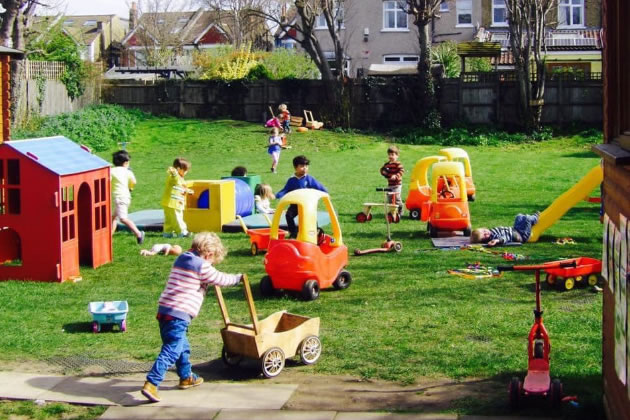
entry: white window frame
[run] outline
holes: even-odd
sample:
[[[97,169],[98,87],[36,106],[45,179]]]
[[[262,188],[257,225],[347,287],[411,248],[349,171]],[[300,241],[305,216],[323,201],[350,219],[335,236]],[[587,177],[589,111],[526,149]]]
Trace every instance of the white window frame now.
[[[580,4],[574,4],[574,0],[558,0],[558,28],[581,28],[585,27],[585,0],[577,0]],[[561,10],[568,7],[568,22],[564,24],[560,23]],[[573,23],[573,18],[576,11],[575,9],[579,9],[577,11],[579,14],[580,19],[580,23],[576,24]]]
[[[419,59],[419,55],[407,54],[388,54],[383,56],[383,64],[402,66],[417,66]],[[397,57],[397,61],[393,60],[392,59]]]
[[[449,5],[447,1],[446,0],[442,0],[440,4],[439,12],[449,12]]]
[[[382,32],[408,32],[409,30],[408,15],[405,10],[401,5],[402,2],[397,0],[388,0],[383,2],[383,25]],[[398,27],[398,13],[404,13],[405,17],[405,27]],[[388,27],[387,25],[389,20],[388,17],[392,12],[395,16],[394,23],[395,27]]]
[[[456,0],[456,15],[457,13],[456,22],[456,27],[473,27],[472,18],[473,3],[472,0]],[[470,15],[470,23],[459,23],[460,17],[464,15]],[[464,8],[464,1],[468,5]]]
[[[341,17],[341,25],[338,29],[345,29],[345,21],[344,8],[342,3],[338,3],[334,6],[336,7],[335,14],[335,18]],[[327,23],[323,14],[321,14],[316,17],[313,29],[318,30],[327,30],[328,28]]]
[[[492,26],[497,27],[506,27],[508,26],[507,15],[508,15],[507,8],[505,2],[505,0],[492,0]],[[495,20],[495,10],[497,10],[498,9],[503,9],[505,14],[505,20],[500,22],[496,21]],[[497,2],[499,3],[501,4],[497,4]]]

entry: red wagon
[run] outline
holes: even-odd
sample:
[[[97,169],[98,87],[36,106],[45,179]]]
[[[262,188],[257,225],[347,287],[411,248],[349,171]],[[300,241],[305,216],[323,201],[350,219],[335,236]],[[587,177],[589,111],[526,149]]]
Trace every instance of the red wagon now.
[[[245,233],[250,237],[251,247],[251,251],[252,255],[257,255],[259,251],[266,251],[269,247],[270,238],[270,234],[271,228],[248,229],[241,216],[237,216]],[[289,232],[278,228],[278,238],[282,240]],[[265,213],[265,217],[270,223],[270,221]]]
[[[563,268],[555,266],[544,270],[547,273],[546,278],[548,285],[557,287],[563,290],[571,290],[576,284],[587,284],[590,286],[596,286],[601,277],[601,270],[602,262],[597,259],[586,257],[577,257],[579,258],[567,259],[559,262],[569,264],[575,262],[576,267]],[[557,262],[552,263],[556,264]]]

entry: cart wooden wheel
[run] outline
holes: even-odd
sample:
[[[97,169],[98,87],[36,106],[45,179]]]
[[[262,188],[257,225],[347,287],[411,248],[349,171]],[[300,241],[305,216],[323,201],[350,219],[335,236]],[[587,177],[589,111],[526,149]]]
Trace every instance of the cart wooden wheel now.
[[[594,286],[598,284],[599,280],[599,276],[596,274],[589,274],[587,278],[587,284],[590,286]]]
[[[252,243],[251,246],[251,252],[254,256],[258,254],[258,247],[256,243]]]
[[[548,273],[546,276],[546,281],[549,286],[553,286],[556,280],[556,276]]]
[[[101,331],[100,325],[97,321],[93,321],[92,324],[92,331],[93,333],[97,333]]]
[[[316,336],[309,336],[302,341],[300,345],[299,352],[302,363],[307,365],[314,364],[319,358],[321,354],[322,348],[320,339]]]
[[[558,379],[554,379],[551,383],[549,394],[550,402],[552,407],[556,408],[560,406],[562,401],[563,395],[563,389],[561,381]]]
[[[307,280],[304,284],[302,290],[302,294],[305,300],[314,300],[318,298],[320,293],[320,286],[316,280]]]
[[[352,281],[352,277],[350,273],[346,270],[342,270],[337,277],[333,283],[334,288],[338,290],[340,290],[345,289],[349,287]]]
[[[356,221],[360,223],[365,223],[367,220],[368,222],[368,217],[365,213],[361,212],[356,215]]]
[[[574,288],[575,284],[575,278],[573,277],[568,277],[566,278],[565,278],[563,284],[562,282],[558,283],[562,286],[563,290],[570,290]]]
[[[282,370],[285,364],[285,356],[283,352],[279,347],[273,347],[264,352],[264,353],[260,360],[261,362],[261,368],[263,375],[267,378],[272,378],[278,375]]]
[[[260,291],[262,296],[268,297],[273,296],[274,292],[274,288],[270,276],[263,276],[260,282]]]
[[[410,219],[415,220],[420,220],[421,218],[421,210],[415,208],[410,210],[409,215]]]
[[[518,377],[512,377],[509,387],[509,404],[511,409],[517,409],[519,405],[520,401],[521,387],[521,383]]]
[[[401,242],[395,242],[393,246],[394,251],[397,252],[397,253],[402,251],[403,247],[403,246]]]
[[[239,365],[243,359],[243,356],[241,355],[228,352],[225,346],[223,346],[222,351],[221,357],[223,362],[228,366],[231,367],[235,367]]]

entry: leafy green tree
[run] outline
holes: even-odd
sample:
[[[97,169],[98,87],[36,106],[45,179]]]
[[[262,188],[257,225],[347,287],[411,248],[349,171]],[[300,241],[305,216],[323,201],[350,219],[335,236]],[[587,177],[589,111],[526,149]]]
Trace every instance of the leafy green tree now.
[[[431,50],[432,59],[435,64],[441,64],[444,68],[446,78],[458,78],[461,71],[461,60],[457,53],[457,44],[453,41],[447,41],[435,45]]]

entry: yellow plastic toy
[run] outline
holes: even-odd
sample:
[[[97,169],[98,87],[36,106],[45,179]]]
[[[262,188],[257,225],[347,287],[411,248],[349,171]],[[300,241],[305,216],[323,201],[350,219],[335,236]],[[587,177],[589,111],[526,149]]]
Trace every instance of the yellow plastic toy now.
[[[418,160],[411,173],[411,180],[409,186],[409,193],[405,203],[407,209],[408,209],[410,218],[416,220],[421,220],[421,211],[423,203],[431,200],[431,186],[429,185],[428,172],[434,163],[446,161],[447,157],[434,155],[432,156],[428,156]]]
[[[476,189],[473,181],[472,174],[471,166],[469,157],[466,151],[460,148],[451,147],[453,148],[445,148],[440,150],[438,154],[445,156],[449,161],[453,161],[460,162],[464,165],[464,169],[466,184],[466,188],[468,196],[468,201],[474,201],[476,197]]]
[[[191,232],[209,231],[220,232],[223,224],[228,223],[236,219],[235,182],[228,179],[226,180],[196,180],[187,182],[187,188],[193,190],[193,194],[187,196],[187,200],[186,207],[184,211],[184,220]],[[208,200],[209,208],[198,208],[199,197],[203,194],[208,194]]]

